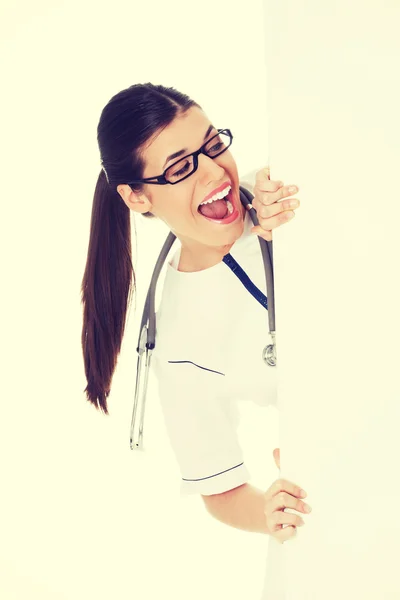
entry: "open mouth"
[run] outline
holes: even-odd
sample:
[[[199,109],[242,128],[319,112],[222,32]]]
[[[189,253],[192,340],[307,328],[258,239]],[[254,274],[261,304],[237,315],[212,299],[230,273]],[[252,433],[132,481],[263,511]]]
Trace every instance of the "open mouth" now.
[[[233,201],[233,192],[231,188],[228,194],[224,198],[212,201],[211,203],[200,205],[197,212],[207,219],[217,222],[229,223],[235,220],[239,213]]]

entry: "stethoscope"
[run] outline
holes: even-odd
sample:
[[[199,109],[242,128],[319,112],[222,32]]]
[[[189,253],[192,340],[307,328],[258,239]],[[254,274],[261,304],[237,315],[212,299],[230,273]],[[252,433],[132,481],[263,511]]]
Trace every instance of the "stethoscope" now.
[[[152,276],[145,303],[139,331],[137,371],[133,411],[131,423],[130,440],[130,449],[143,450],[143,433],[145,406],[150,366],[152,353],[155,347],[156,327],[155,302],[155,292],[158,279],[167,256],[176,238],[174,234],[170,232],[162,248],[156,263]],[[267,298],[263,298],[268,301],[268,310],[269,332],[272,342],[262,350],[262,358],[266,365],[276,367],[275,305],[274,300],[273,259],[272,241],[266,241],[258,235],[264,266],[267,291]],[[259,225],[256,211],[251,203],[254,197],[246,188],[239,186],[240,199],[244,207],[248,210],[254,225]],[[137,414],[140,407],[140,418],[137,424]],[[234,271],[232,264],[227,262],[228,266]],[[247,286],[241,277],[236,273],[243,283]],[[228,255],[233,263],[235,263],[233,258]],[[142,381],[143,367],[144,365],[144,376]],[[140,392],[142,383],[142,393]]]

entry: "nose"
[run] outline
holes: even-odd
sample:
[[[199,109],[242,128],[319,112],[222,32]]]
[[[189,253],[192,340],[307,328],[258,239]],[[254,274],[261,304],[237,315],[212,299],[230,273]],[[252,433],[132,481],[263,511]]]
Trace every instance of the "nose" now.
[[[201,179],[203,179],[206,186],[211,181],[217,181],[224,176],[225,172],[222,166],[218,165],[216,160],[201,153],[198,158],[198,168],[200,175]]]

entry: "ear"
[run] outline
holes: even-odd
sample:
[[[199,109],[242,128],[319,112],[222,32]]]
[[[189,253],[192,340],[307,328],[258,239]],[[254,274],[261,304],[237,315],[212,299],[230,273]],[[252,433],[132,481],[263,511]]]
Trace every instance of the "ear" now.
[[[152,211],[152,205],[149,199],[142,193],[137,193],[132,190],[130,186],[126,184],[122,184],[117,187],[117,190],[121,197],[124,201],[128,208],[138,213],[144,213]]]

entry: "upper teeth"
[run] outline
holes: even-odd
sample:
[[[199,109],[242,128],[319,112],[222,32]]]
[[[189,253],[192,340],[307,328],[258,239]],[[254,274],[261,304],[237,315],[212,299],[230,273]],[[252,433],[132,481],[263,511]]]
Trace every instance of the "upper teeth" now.
[[[231,189],[231,186],[226,187],[223,191],[218,193],[213,196],[208,200],[201,203],[201,205],[210,203],[216,200],[222,199],[223,198],[228,194]]]

